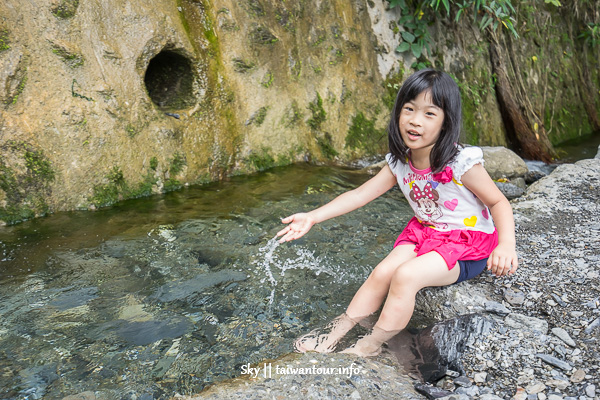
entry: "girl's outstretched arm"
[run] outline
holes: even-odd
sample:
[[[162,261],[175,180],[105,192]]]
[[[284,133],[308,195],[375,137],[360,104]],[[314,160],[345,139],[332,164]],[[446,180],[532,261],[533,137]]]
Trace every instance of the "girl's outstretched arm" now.
[[[382,168],[378,174],[359,187],[353,190],[344,193],[325,205],[319,208],[306,213],[297,213],[281,220],[283,224],[290,224],[276,234],[281,237],[280,242],[290,241],[300,238],[309,231],[314,224],[318,223],[337,216],[342,215],[361,207],[383,194],[393,187],[397,182],[396,178],[387,164]]]
[[[508,274],[512,274],[518,269],[518,258],[516,252],[515,227],[511,205],[494,183],[484,168],[481,164],[476,164],[465,173],[461,178],[462,183],[478,197],[489,209],[497,229],[498,235],[498,245],[493,251],[488,259],[487,268],[497,276],[503,276]]]

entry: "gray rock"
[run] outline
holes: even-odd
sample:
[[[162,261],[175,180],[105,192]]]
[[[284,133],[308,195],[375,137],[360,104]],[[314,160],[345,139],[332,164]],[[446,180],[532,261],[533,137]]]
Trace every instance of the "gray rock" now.
[[[496,395],[487,393],[479,396],[479,400],[503,400],[502,398]]]
[[[575,342],[565,330],[559,327],[556,327],[552,329],[552,333],[568,345],[572,347],[576,347],[576,343]]]
[[[590,325],[588,325],[584,332],[587,334],[593,333],[592,332],[592,331],[598,328],[600,328],[600,318],[595,319]]]
[[[518,306],[524,303],[525,299],[525,296],[523,292],[519,290],[515,290],[511,288],[509,288],[505,290],[504,295],[505,300],[509,303],[514,306]]]
[[[464,394],[470,397],[474,397],[479,395],[479,390],[478,386],[471,386],[469,387],[460,387],[456,389],[455,393],[462,394]]]
[[[525,330],[531,332],[538,332],[543,334],[547,334],[548,330],[548,324],[545,320],[516,313],[510,313],[504,320],[505,325],[515,329],[521,330]]]
[[[528,172],[528,168],[524,160],[522,159],[512,151],[504,147],[498,146],[500,147],[482,147],[485,162],[484,167],[492,178],[492,179],[511,178],[522,176]]]
[[[536,356],[545,362],[551,365],[566,371],[572,370],[572,366],[568,363],[553,356],[546,354],[537,354]]]
[[[420,393],[427,397],[427,399],[433,400],[434,399],[439,399],[454,395],[453,393],[448,391],[431,385],[423,384],[415,384],[415,389]]]
[[[518,186],[515,184],[508,182],[494,182],[498,188],[504,195],[507,199],[511,200],[522,196],[526,192],[523,188]]]
[[[456,378],[452,381],[458,386],[463,387],[469,387],[473,385],[473,384],[470,379],[464,376],[461,376]]]
[[[485,304],[485,310],[488,312],[502,316],[506,316],[507,315],[511,312],[507,307],[502,304],[498,302],[491,301],[487,301]]]
[[[596,387],[594,384],[590,384],[586,386],[585,391],[587,397],[594,398],[596,395]]]
[[[595,159],[600,159],[600,144],[598,147],[598,151],[595,157]]]

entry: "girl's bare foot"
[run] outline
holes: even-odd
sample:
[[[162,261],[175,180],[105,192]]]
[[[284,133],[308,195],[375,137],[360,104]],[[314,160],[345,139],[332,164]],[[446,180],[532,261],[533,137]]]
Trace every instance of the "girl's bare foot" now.
[[[337,344],[345,335],[350,330],[359,322],[351,318],[345,313],[335,318],[324,328],[330,332],[321,334],[320,334],[318,330],[314,330],[298,338],[294,343],[294,347],[297,352],[303,353],[309,351],[314,351],[322,353],[328,353],[334,351]]]
[[[379,355],[381,352],[381,347],[383,343],[390,339],[400,332],[400,330],[391,331],[387,331],[375,326],[371,332],[357,341],[356,344],[342,351],[344,353],[355,354],[362,357],[373,357]]]

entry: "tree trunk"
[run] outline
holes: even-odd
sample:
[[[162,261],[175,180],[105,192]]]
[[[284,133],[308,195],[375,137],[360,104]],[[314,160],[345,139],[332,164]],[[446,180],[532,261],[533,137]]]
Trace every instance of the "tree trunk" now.
[[[555,155],[553,148],[549,140],[543,127],[538,125],[537,132],[533,129],[532,125],[523,111],[525,107],[515,94],[509,80],[506,65],[506,58],[503,54],[503,50],[494,36],[490,34],[490,56],[493,72],[496,76],[496,94],[507,137],[520,155],[527,159],[551,162]]]

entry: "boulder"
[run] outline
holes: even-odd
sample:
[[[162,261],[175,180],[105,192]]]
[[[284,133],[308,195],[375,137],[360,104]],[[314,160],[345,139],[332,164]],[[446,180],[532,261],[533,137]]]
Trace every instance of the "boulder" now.
[[[524,160],[522,159],[512,151],[504,147],[498,146],[500,147],[482,147],[485,162],[484,166],[491,177],[495,180],[506,178],[510,179],[523,176],[528,172],[528,168]]]

